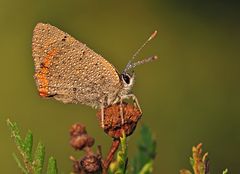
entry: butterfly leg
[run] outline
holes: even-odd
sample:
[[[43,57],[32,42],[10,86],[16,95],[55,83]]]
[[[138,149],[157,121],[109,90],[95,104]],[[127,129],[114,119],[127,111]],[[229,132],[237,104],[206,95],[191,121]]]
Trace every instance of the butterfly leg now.
[[[103,103],[100,107],[101,113],[101,127],[104,128],[104,107]]]
[[[120,98],[120,113],[122,126],[124,124],[124,120],[123,111],[123,107],[122,102],[123,104],[123,100],[124,99]]]
[[[137,97],[133,94],[129,94],[128,97],[131,97],[133,99],[134,103],[134,104],[140,111],[142,114],[142,110],[139,104]]]
[[[130,94],[120,97],[120,101],[119,99],[120,103],[120,113],[122,125],[124,124],[123,108],[122,103],[123,103],[123,99],[125,99],[132,98],[135,106],[136,107],[140,110],[141,114],[142,112],[142,111],[137,98],[134,94]]]

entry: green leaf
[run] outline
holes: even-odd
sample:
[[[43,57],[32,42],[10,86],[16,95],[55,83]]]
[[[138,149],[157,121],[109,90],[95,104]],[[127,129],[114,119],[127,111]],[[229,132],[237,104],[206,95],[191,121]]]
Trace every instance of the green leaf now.
[[[194,166],[194,160],[191,156],[189,159],[189,160],[192,167]]]
[[[43,169],[44,160],[45,154],[45,149],[44,145],[40,142],[39,141],[37,148],[35,152],[33,163],[34,165],[34,174],[41,174]]]
[[[14,122],[12,123],[8,118],[7,121],[7,125],[10,129],[11,133],[12,138],[13,137],[18,149],[20,150],[18,151],[24,151],[24,143],[20,135],[20,133],[19,128],[18,128],[16,123]]]
[[[227,174],[228,173],[228,169],[226,168],[223,172],[223,174]]]
[[[32,152],[33,140],[33,136],[31,131],[28,131],[28,132],[25,138],[24,143],[24,151],[26,155],[26,159],[31,162],[32,162]]]
[[[109,174],[124,174],[126,173],[127,157],[127,145],[126,136],[124,132],[123,131],[123,136],[124,137],[120,138],[121,144],[121,148],[118,152],[117,154],[116,161],[112,162],[109,169]]]
[[[57,164],[56,160],[52,157],[50,157],[48,163],[47,174],[57,174],[58,173],[57,168]]]
[[[18,158],[15,153],[13,153],[13,157],[15,160],[18,166],[22,171],[24,174],[29,174],[22,164],[21,163],[19,159]]]
[[[153,169],[153,161],[150,161],[144,165],[139,173],[140,174],[145,174],[152,173]]]
[[[146,164],[151,164],[153,161],[156,155],[156,142],[152,135],[151,131],[150,130],[147,126],[143,125],[141,128],[141,135],[140,139],[138,143],[138,150],[136,155],[133,159],[132,163],[131,173],[138,173],[142,171],[145,171],[145,168],[144,170]],[[149,170],[144,173],[148,174],[153,173],[151,172],[153,171]]]
[[[126,137],[125,133],[123,133],[123,137],[120,138],[121,144],[121,149],[118,153],[117,155],[118,167],[117,172],[116,170],[115,174],[124,174],[126,170],[126,166],[127,154],[127,144]]]

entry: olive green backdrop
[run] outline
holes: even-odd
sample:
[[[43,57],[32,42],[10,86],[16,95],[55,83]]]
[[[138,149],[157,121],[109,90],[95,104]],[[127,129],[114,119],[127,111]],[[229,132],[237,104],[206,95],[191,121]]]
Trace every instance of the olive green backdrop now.
[[[0,173],[21,173],[11,155],[16,149],[4,121],[8,118],[18,123],[24,134],[29,128],[34,132],[35,142],[41,140],[46,146],[47,156],[52,155],[57,159],[60,173],[70,173],[72,165],[68,157],[74,155],[79,158],[81,153],[76,153],[69,145],[69,138],[68,131],[72,123],[79,122],[86,124],[89,133],[96,138],[96,144],[102,144],[104,153],[108,150],[111,141],[103,132],[98,125],[94,110],[86,106],[80,105],[66,105],[53,100],[45,100],[39,97],[33,77],[34,69],[31,53],[31,40],[33,27],[39,22],[45,22],[54,25],[83,42],[110,61],[120,72],[136,50],[154,30],[158,30],[158,36],[141,53],[138,58],[142,58],[152,55],[157,55],[161,58],[153,63],[137,67],[136,72],[137,77],[134,92],[138,97],[144,113],[141,122],[149,125],[157,140],[157,157],[155,163],[155,173],[177,173],[182,168],[190,168],[189,159],[192,146],[200,142],[204,143],[204,148],[209,152],[211,173],[219,173],[227,167],[231,173],[239,173],[240,137],[240,60],[239,47],[240,43],[239,4],[230,2],[210,1],[157,1],[152,0],[144,1],[124,1],[70,0],[63,1],[57,0],[24,0],[16,1],[0,0],[0,66],[0,140]],[[140,124],[135,132],[129,139],[129,160],[135,154],[136,141],[139,136]]]

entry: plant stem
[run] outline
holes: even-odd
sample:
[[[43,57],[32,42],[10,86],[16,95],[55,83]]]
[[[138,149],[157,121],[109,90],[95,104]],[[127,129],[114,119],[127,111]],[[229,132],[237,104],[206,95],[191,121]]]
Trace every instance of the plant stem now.
[[[111,162],[112,162],[114,155],[116,152],[120,144],[120,139],[113,139],[111,147],[108,154],[106,158],[103,162],[103,174],[107,174],[107,171]]]

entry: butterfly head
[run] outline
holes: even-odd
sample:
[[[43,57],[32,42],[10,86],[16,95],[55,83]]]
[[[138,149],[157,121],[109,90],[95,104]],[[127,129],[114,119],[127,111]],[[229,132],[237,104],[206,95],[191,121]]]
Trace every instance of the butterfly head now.
[[[130,72],[125,72],[121,73],[121,79],[124,89],[126,89],[126,90],[130,91],[133,86],[135,78],[135,74],[133,70],[130,74]]]
[[[146,63],[157,59],[157,56],[152,56],[142,60],[135,62],[133,62],[133,61],[141,50],[145,47],[146,44],[156,36],[157,32],[158,31],[154,31],[152,34],[145,42],[135,53],[132,58],[128,63],[123,71],[120,76],[121,76],[121,80],[123,84],[123,88],[126,93],[128,93],[132,90],[131,89],[133,86],[135,78],[134,68],[139,65],[144,64]]]

